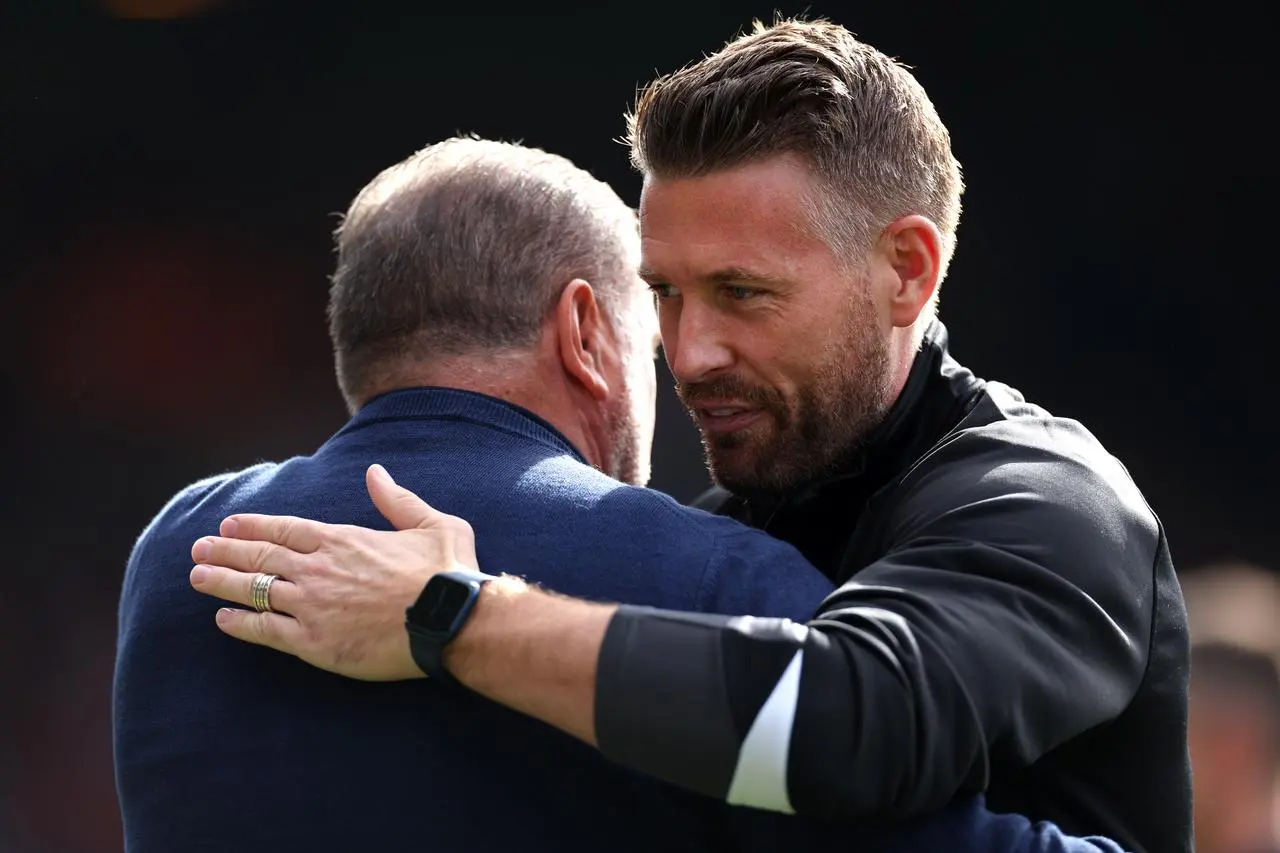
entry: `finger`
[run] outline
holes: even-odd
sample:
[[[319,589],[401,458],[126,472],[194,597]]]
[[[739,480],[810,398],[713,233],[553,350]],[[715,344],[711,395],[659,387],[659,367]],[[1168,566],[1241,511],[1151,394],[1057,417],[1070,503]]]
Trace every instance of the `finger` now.
[[[220,526],[220,533],[223,537],[259,541],[271,542],[300,553],[312,553],[319,549],[323,541],[325,532],[331,525],[297,517],[254,514],[240,514],[227,517]]]
[[[252,587],[258,573],[245,573],[231,570],[221,566],[201,564],[194,566],[190,574],[190,582],[197,591],[240,605],[252,606]],[[296,615],[295,605],[300,601],[298,586],[283,578],[277,578],[268,589],[268,603],[272,610],[286,614]]]
[[[366,483],[370,496],[376,508],[397,530],[401,530],[426,527],[439,520],[443,514],[436,510],[412,492],[398,485],[382,465],[373,464],[367,469]]]
[[[302,563],[306,556],[270,542],[248,541],[238,539],[209,536],[197,540],[191,551],[192,560],[196,563],[223,567],[229,570],[245,573],[271,573],[287,579],[296,580],[302,573]]]
[[[218,627],[225,633],[237,639],[297,656],[301,655],[305,635],[301,626],[295,619],[281,614],[263,613],[227,608],[222,608],[217,613],[216,620]]]

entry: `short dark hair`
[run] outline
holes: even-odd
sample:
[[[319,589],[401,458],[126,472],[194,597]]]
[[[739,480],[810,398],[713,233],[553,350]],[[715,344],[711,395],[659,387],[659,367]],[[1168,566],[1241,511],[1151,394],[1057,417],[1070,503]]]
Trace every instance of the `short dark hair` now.
[[[369,396],[389,370],[413,361],[428,363],[435,358],[533,346],[539,338],[542,323],[567,283],[578,277],[591,283],[604,309],[618,321],[626,301],[623,296],[634,283],[639,251],[635,214],[612,189],[562,157],[520,145],[461,136],[431,145],[381,173],[357,195],[336,232],[337,262],[331,281],[328,315],[339,384],[351,407]]]
[[[644,87],[628,120],[628,137],[633,165],[646,175],[664,179],[693,177],[786,154],[800,157],[827,190],[811,201],[813,226],[845,256],[861,256],[892,221],[906,214],[920,214],[935,222],[943,236],[943,274],[953,252],[963,189],[960,167],[951,150],[949,133],[924,90],[904,66],[854,37],[847,29],[825,21],[782,20],[769,27],[756,20],[752,31],[728,43],[721,51]]]

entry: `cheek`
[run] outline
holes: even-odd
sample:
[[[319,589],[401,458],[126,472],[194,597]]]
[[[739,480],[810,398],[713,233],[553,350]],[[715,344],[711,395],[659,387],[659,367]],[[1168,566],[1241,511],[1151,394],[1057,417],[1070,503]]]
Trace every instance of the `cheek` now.
[[[784,336],[761,330],[747,329],[734,336],[732,343],[735,351],[737,372],[743,379],[769,387],[789,399],[811,369],[807,362],[810,357],[810,349],[805,340],[803,333],[798,331]]]

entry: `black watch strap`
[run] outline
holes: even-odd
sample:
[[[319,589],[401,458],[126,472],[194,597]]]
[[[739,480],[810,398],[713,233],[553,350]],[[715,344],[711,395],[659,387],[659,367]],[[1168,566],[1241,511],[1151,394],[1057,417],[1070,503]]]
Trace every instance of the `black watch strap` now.
[[[428,677],[434,681],[452,686],[460,686],[459,682],[446,668],[443,661],[443,654],[448,642],[424,636],[409,623],[408,627],[411,653],[416,664]]]
[[[429,677],[447,684],[458,685],[457,681],[445,667],[443,657],[445,649],[466,624],[484,586],[493,576],[477,572],[457,570],[442,573],[429,579],[415,604],[407,609],[405,623],[412,657],[419,668]]]

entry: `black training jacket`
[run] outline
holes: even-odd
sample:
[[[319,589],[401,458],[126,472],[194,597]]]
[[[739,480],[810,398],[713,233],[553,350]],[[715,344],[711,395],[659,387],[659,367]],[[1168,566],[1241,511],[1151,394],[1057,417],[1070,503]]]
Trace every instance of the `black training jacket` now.
[[[879,821],[936,810],[961,792],[986,791],[990,809],[1053,821],[1071,834],[1108,836],[1136,853],[1186,853],[1191,850],[1191,783],[1186,741],[1188,649],[1184,606],[1162,527],[1122,465],[1078,422],[1052,416],[1004,384],[981,380],[950,358],[944,326],[932,325],[901,397],[851,468],[770,506],[758,506],[714,489],[700,503],[790,542],[838,585],[807,625],[772,619],[710,617],[623,606],[612,620],[600,654],[595,716],[599,747],[609,757],[678,785],[737,804],[842,821]]]

